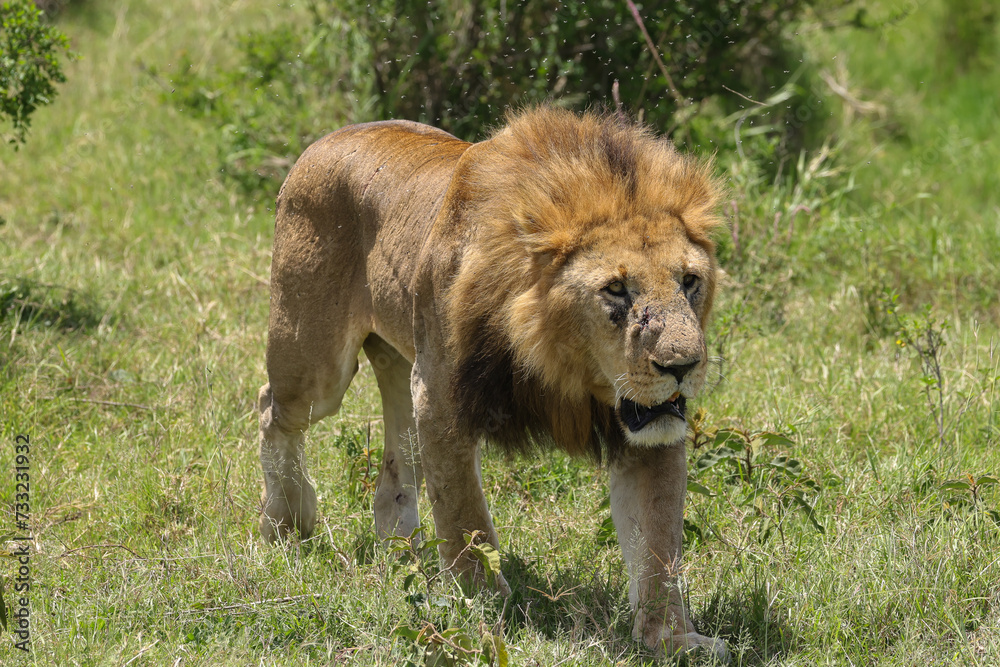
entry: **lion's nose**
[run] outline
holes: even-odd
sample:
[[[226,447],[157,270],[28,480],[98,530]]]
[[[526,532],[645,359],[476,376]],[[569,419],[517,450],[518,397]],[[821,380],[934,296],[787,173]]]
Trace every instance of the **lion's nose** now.
[[[660,364],[655,361],[652,362],[653,368],[661,374],[669,374],[674,376],[678,383],[682,381],[684,377],[700,363],[700,359],[696,359],[692,361],[682,359],[675,363],[664,365]]]

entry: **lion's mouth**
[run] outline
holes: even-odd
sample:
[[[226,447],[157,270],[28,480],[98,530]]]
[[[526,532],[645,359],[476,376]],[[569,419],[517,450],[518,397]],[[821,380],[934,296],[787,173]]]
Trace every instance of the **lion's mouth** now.
[[[636,433],[658,417],[664,415],[670,415],[685,420],[686,398],[678,393],[666,401],[654,406],[644,406],[627,399],[622,400],[619,407],[619,414],[622,421],[632,433]]]

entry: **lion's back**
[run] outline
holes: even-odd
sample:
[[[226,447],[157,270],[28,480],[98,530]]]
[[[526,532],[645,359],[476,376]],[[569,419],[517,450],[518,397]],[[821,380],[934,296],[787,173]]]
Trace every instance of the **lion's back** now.
[[[428,214],[429,200],[439,200],[448,184],[457,159],[469,144],[441,130],[410,121],[381,121],[348,126],[325,136],[308,147],[294,165],[279,193],[277,204],[279,225],[284,217],[305,214],[316,228],[335,222],[343,229],[345,221],[360,224],[366,234],[378,232],[378,223],[412,213]]]
[[[316,284],[335,293],[329,297],[339,311],[347,311],[370,321],[380,322],[386,338],[404,337],[408,319],[412,305],[408,277],[414,273],[419,252],[447,190],[458,159],[470,145],[443,131],[411,121],[385,121],[347,126],[318,140],[300,156],[283,184],[277,200],[275,236],[272,264],[272,301],[294,299],[291,293],[314,293]]]

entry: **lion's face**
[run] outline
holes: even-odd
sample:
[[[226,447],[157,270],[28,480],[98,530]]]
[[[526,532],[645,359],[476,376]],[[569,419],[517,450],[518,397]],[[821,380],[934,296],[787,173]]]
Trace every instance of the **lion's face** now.
[[[634,218],[598,227],[556,273],[550,287],[530,309],[536,314],[543,312],[555,355],[547,354],[549,364],[558,357],[561,368],[553,369],[563,377],[576,374],[583,389],[601,402],[612,407],[627,439],[634,445],[654,446],[681,441],[686,433],[686,402],[701,391],[706,377],[707,355],[703,329],[714,293],[716,266],[710,249],[691,241],[682,222],[675,219],[648,221]]]

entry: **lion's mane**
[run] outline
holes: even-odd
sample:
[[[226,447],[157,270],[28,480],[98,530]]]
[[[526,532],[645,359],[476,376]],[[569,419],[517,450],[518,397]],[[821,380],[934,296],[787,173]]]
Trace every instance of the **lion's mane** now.
[[[582,118],[566,110],[543,108],[512,115],[507,126],[482,145],[489,151],[456,171],[465,197],[457,207],[463,219],[465,252],[447,298],[448,347],[454,363],[452,390],[460,433],[482,437],[506,450],[522,450],[534,444],[553,444],[570,453],[587,453],[612,460],[628,446],[614,415],[614,407],[599,403],[588,390],[585,375],[590,359],[576,330],[573,303],[553,303],[548,292],[567,259],[578,249],[589,245],[592,232],[609,221],[641,216],[649,220],[681,219],[691,240],[713,253],[712,229],[719,223],[714,211],[720,188],[711,175],[711,165],[680,154],[668,141],[613,114],[586,113]],[[596,248],[614,257],[615,247]]]

